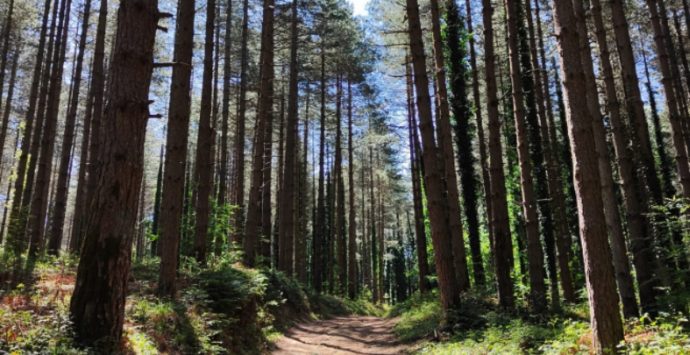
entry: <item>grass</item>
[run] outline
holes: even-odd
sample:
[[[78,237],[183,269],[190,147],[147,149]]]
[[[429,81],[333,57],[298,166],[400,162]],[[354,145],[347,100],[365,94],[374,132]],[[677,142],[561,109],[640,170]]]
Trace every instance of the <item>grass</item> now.
[[[419,354],[585,354],[590,353],[591,337],[586,304],[566,305],[562,312],[545,317],[531,317],[522,309],[513,314],[508,314],[498,311],[493,300],[482,294],[467,295],[463,300],[463,308],[455,317],[458,321],[452,324],[442,324],[441,309],[436,293],[423,296],[416,294],[407,301],[392,308],[387,316],[400,318],[394,329],[397,335],[404,341],[418,341],[421,345],[415,350]],[[653,321],[646,318],[628,321],[625,325],[625,343],[621,345],[621,352],[628,354],[690,354],[690,336],[687,319],[680,315],[663,315]]]

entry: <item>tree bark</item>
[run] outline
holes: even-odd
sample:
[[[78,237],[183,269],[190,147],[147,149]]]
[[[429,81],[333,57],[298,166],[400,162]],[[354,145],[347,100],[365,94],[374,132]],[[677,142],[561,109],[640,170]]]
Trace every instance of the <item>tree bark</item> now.
[[[63,229],[67,204],[69,186],[69,176],[68,171],[71,164],[71,155],[73,144],[76,119],[81,86],[83,60],[86,44],[90,18],[91,4],[91,0],[86,0],[84,5],[81,32],[74,73],[74,78],[72,82],[72,87],[71,98],[65,122],[65,128],[59,168],[55,204],[53,211],[52,228],[48,248],[48,252],[52,255],[57,255],[63,239]]]
[[[192,59],[194,44],[194,34],[195,0],[178,0],[178,17],[176,27],[173,61],[178,64],[173,67],[171,82],[167,131],[163,189],[161,197],[160,224],[160,230],[159,235],[161,264],[159,272],[158,295],[174,297],[176,290],[176,276],[178,267],[179,247],[181,236],[185,187],[185,178],[191,108],[191,89]]]
[[[627,252],[627,248],[617,201],[615,187],[603,119],[600,110],[591,52],[587,31],[584,5],[580,2],[574,2],[573,7],[577,25],[577,32],[580,42],[581,61],[584,72],[586,91],[587,108],[592,118],[592,128],[598,159],[602,203],[612,252],[616,280],[620,297],[626,316],[633,316],[638,313],[634,287]]]
[[[215,19],[215,0],[208,0],[207,4],[203,70],[201,102],[196,154],[195,177],[197,191],[194,254],[195,259],[202,265],[206,263],[208,231],[210,216],[210,201],[212,186],[213,159],[212,148],[214,137],[214,131],[211,125],[213,104],[212,99],[213,67]]]
[[[582,241],[584,261],[590,311],[591,326],[593,331],[593,348],[596,353],[614,352],[619,342],[623,340],[623,332],[615,286],[614,270],[611,261],[611,251],[607,241],[605,218],[602,205],[597,156],[592,128],[592,114],[588,109],[586,93],[587,88],[581,53],[580,41],[576,29],[576,20],[572,3],[567,1],[555,2],[554,15],[558,45],[564,82],[565,101],[568,129],[573,159],[578,212],[580,216],[580,234]]]
[[[466,55],[465,50],[461,45],[460,37],[464,30],[464,26],[457,6],[454,0],[447,0],[446,5],[446,39],[449,57],[450,79],[450,87],[452,94],[450,101],[451,110],[455,118],[455,139],[458,155],[457,159],[459,168],[463,197],[464,210],[467,221],[468,234],[473,268],[473,277],[476,285],[483,285],[485,281],[484,269],[481,251],[477,198],[477,184],[474,167],[475,159],[472,152],[472,138],[470,134],[470,104],[467,97],[466,78],[466,68],[464,62]]]
[[[357,262],[356,257],[357,249],[355,193],[354,174],[355,167],[354,160],[353,119],[352,94],[352,86],[349,77],[347,82],[348,102],[348,190],[349,207],[348,222],[348,298],[355,299],[357,292]]]
[[[472,73],[472,86],[476,124],[482,182],[484,193],[484,199],[486,206],[486,219],[488,234],[489,234],[490,250],[493,251],[493,229],[491,226],[491,217],[493,213],[491,201],[491,185],[488,162],[488,158],[485,137],[482,113],[479,80],[479,71],[477,67],[476,58],[474,31],[473,27],[471,6],[469,0],[465,0],[467,28],[467,32],[470,34],[469,39],[470,65]]]
[[[444,161],[441,165],[443,171],[442,180],[447,196],[446,200],[448,205],[447,216],[448,225],[452,247],[454,269],[458,288],[462,291],[469,289],[469,278],[467,266],[460,206],[460,202],[452,142],[452,130],[450,122],[450,113],[446,83],[443,42],[441,36],[439,6],[437,0],[430,0],[435,76],[436,103],[438,111],[436,117],[436,138],[438,142],[438,157]]]
[[[35,182],[36,191],[31,195],[30,214],[28,222],[30,239],[29,256],[32,258],[38,255],[44,247],[45,231],[48,207],[53,158],[56,137],[56,133],[62,85],[62,80],[67,44],[67,39],[71,10],[71,0],[66,0],[60,11],[60,20],[57,27],[56,34],[60,37],[56,41],[56,46],[53,55],[53,60],[55,64],[51,69],[50,83],[47,102],[44,131],[40,143],[40,151]],[[30,188],[26,188],[25,194],[28,195]],[[66,151],[67,156],[72,152]]]
[[[495,68],[495,57],[493,27],[493,6],[490,0],[482,0],[483,8],[484,42],[486,96],[489,134],[488,141],[490,164],[489,170],[491,186],[490,191],[490,197],[492,209],[491,222],[491,227],[494,240],[493,245],[493,254],[499,303],[503,309],[510,309],[514,308],[513,282],[511,278],[512,266],[512,255],[513,249],[509,223],[504,171],[503,154],[501,135],[501,125],[499,117],[497,90]]]
[[[546,310],[546,298],[544,278],[543,252],[540,241],[536,199],[534,188],[532,163],[530,159],[528,132],[526,122],[526,112],[524,104],[524,94],[522,84],[522,77],[520,65],[519,21],[521,21],[519,15],[520,1],[505,1],[508,17],[508,33],[510,74],[512,86],[513,111],[516,129],[518,155],[520,171],[520,184],[522,188],[522,207],[525,220],[525,227],[527,234],[527,246],[530,292],[530,305],[536,313],[540,313]]]
[[[243,13],[241,39],[240,78],[240,82],[236,128],[235,147],[235,155],[234,160],[235,165],[233,201],[237,208],[234,218],[235,235],[233,239],[237,243],[243,243],[245,222],[244,218],[245,212],[244,198],[245,190],[245,131],[246,127],[247,93],[247,76],[249,55],[248,50],[248,35],[249,7],[248,0],[243,0]]]
[[[45,0],[41,28],[30,90],[25,125],[21,141],[21,151],[17,165],[17,177],[14,182],[14,197],[10,208],[6,246],[14,255],[17,264],[19,261],[19,255],[22,251],[24,243],[23,238],[24,227],[22,223],[21,212],[22,193],[26,176],[27,164],[30,154],[30,148],[32,145],[32,134],[34,130],[34,124],[38,125],[36,114],[36,106],[44,72],[43,70],[44,58],[48,28],[48,23],[51,12],[50,0]],[[49,44],[49,48],[46,58],[51,58],[52,45]]]
[[[132,239],[135,233],[138,201],[143,172],[143,160],[145,131],[148,114],[148,95],[153,66],[153,51],[157,23],[160,17],[156,1],[126,0],[120,3],[112,61],[110,67],[109,98],[105,116],[105,129],[110,133],[102,136],[103,142],[98,158],[102,163],[97,180],[96,199],[91,201],[82,256],[79,263],[74,292],[70,304],[70,316],[77,341],[86,346],[97,346],[103,349],[115,350],[120,346],[130,265]]]
[[[251,181],[244,240],[244,262],[250,266],[254,266],[257,249],[259,234],[258,228],[261,210],[261,191],[263,171],[266,165],[270,166],[270,158],[265,157],[265,146],[271,142],[265,142],[265,133],[272,120],[273,86],[274,71],[273,66],[274,47],[273,30],[274,0],[263,0],[263,15],[261,47],[261,76],[259,90],[259,96],[256,134],[252,164]]]
[[[444,192],[445,188],[443,178],[446,174],[443,163],[445,159],[439,159],[441,152],[435,141],[432,114],[431,102],[428,91],[428,81],[422,36],[422,31],[419,16],[419,8],[417,0],[406,0],[406,9],[411,52],[417,96],[417,103],[420,120],[420,129],[422,138],[424,166],[425,166],[424,179],[426,183],[429,214],[431,225],[432,242],[434,246],[436,270],[438,276],[442,308],[446,310],[456,307],[459,303],[459,287],[454,269],[451,227],[447,217],[450,206],[449,199]],[[453,203],[459,203],[456,199]]]
[[[291,8],[290,66],[288,108],[286,130],[285,151],[286,151],[281,192],[279,223],[279,230],[280,252],[279,263],[280,269],[289,274],[293,274],[293,246],[295,242],[295,211],[294,207],[295,195],[295,182],[294,177],[298,163],[297,154],[298,106],[299,89],[298,84],[298,41],[299,35],[298,20],[298,5],[297,0],[293,0]]]

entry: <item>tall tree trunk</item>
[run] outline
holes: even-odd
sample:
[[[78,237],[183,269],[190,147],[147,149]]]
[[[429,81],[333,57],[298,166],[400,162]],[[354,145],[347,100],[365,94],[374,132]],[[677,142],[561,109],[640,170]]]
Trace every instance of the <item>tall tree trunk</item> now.
[[[44,56],[46,47],[46,34],[48,31],[48,23],[51,11],[50,0],[45,0],[41,27],[38,46],[36,54],[36,60],[33,72],[29,96],[26,118],[22,135],[20,155],[17,165],[16,178],[14,182],[14,195],[9,214],[9,224],[6,244],[7,248],[13,253],[17,263],[19,262],[19,254],[22,252],[24,227],[22,223],[21,212],[22,193],[26,176],[27,164],[32,144],[32,134],[34,130],[34,124],[38,125],[36,114],[36,106],[43,75]],[[50,58],[52,50],[48,50],[46,58]]]
[[[633,54],[628,22],[626,18],[624,5],[622,0],[610,0],[609,3],[615,39],[620,62],[623,86],[625,96],[626,110],[631,131],[631,138],[634,149],[636,161],[641,163],[642,176],[644,185],[649,189],[649,195],[652,203],[661,204],[661,189],[655,166],[654,159],[650,145],[649,133],[639,87],[639,82],[636,70],[636,62]]]
[[[91,7],[91,0],[86,0],[84,4],[81,29],[81,33],[72,83],[72,87],[71,98],[65,121],[65,130],[63,136],[63,143],[59,168],[55,204],[53,211],[52,229],[48,246],[48,252],[52,255],[57,255],[63,238],[63,229],[67,205],[67,201],[69,186],[69,176],[68,171],[71,164],[71,153],[73,145],[75,126],[81,87],[83,60],[85,50],[89,26]]]
[[[230,101],[231,79],[232,73],[231,69],[232,59],[232,9],[232,0],[227,0],[226,5],[224,42],[223,51],[223,87],[221,103],[222,107],[221,112],[222,117],[221,130],[220,155],[218,206],[223,207],[226,203],[227,199],[228,175],[228,137],[229,121]]]
[[[355,299],[357,292],[357,273],[356,258],[357,248],[355,196],[354,171],[355,169],[354,160],[353,119],[352,94],[352,86],[349,77],[347,82],[348,102],[348,190],[349,207],[348,222],[348,298]]]
[[[249,7],[248,0],[243,0],[243,13],[241,39],[240,66],[240,82],[236,128],[235,147],[235,156],[234,161],[235,167],[234,182],[233,201],[237,208],[234,218],[235,235],[233,239],[238,243],[243,243],[245,222],[244,218],[245,212],[244,198],[245,188],[245,137],[246,121],[247,99],[248,63],[249,59],[248,46],[248,35]]]
[[[447,0],[446,5],[446,39],[449,57],[451,99],[450,104],[456,122],[455,127],[455,140],[458,153],[457,157],[463,195],[464,211],[466,216],[475,285],[481,285],[485,283],[484,269],[481,252],[477,198],[477,184],[474,166],[475,161],[472,151],[472,138],[470,134],[470,105],[467,97],[466,78],[466,69],[464,61],[466,54],[460,38],[464,31],[464,26],[457,6],[454,0]]]
[[[593,346],[596,353],[614,352],[619,342],[623,340],[623,332],[615,286],[614,270],[611,261],[611,251],[607,241],[605,218],[602,203],[596,150],[592,128],[592,113],[588,109],[586,92],[587,88],[584,68],[582,64],[581,46],[576,29],[577,25],[572,2],[555,2],[554,15],[562,72],[565,79],[563,84],[565,89],[567,121],[573,159],[578,211],[580,218],[580,234],[582,241],[587,286],[593,335]]]
[[[542,154],[535,160],[535,166],[541,163],[545,166],[538,169],[538,174],[541,174],[541,178],[537,177],[537,184],[545,184],[547,188],[540,186],[540,208],[543,212],[542,222],[544,233],[544,247],[546,251],[547,268],[549,273],[549,283],[551,294],[551,308],[560,309],[560,296],[558,292],[558,272],[556,252],[556,238],[562,238],[558,231],[565,232],[565,218],[557,218],[557,200],[563,199],[562,194],[559,195],[560,185],[560,179],[556,178],[558,172],[552,150],[551,140],[549,136],[547,112],[546,107],[542,73],[537,52],[537,45],[531,0],[526,0],[525,5],[525,16],[527,20],[527,27],[531,65],[533,85],[533,96],[537,115],[539,119],[538,125],[531,127],[533,135],[539,138]]]
[[[326,86],[325,67],[326,63],[325,52],[325,46],[322,40],[320,47],[320,62],[321,66],[320,81],[320,124],[319,149],[318,197],[316,205],[316,216],[314,225],[313,241],[312,266],[313,286],[317,292],[321,292],[322,288],[325,251],[323,247],[325,239],[325,232],[326,216],[325,212],[324,177],[325,144],[326,106]]]
[[[2,122],[0,128],[0,162],[2,161],[4,154],[4,150],[8,129],[9,119],[12,111],[14,92],[16,85],[16,76],[18,67],[19,57],[21,53],[20,45],[17,45],[14,54],[11,65],[8,89],[6,97],[4,110],[2,116]],[[0,172],[0,183],[3,177]],[[9,195],[5,195],[7,199]]]
[[[494,11],[491,0],[482,0],[483,10],[484,40],[485,72],[486,94],[489,133],[488,142],[490,165],[489,171],[491,184],[490,193],[492,211],[490,227],[494,238],[493,247],[493,254],[499,303],[505,310],[514,308],[513,282],[511,278],[512,266],[512,255],[513,249],[509,223],[504,171],[503,154],[501,135],[501,125],[499,117],[497,89],[495,70],[495,55],[492,17]]]
[[[161,16],[156,7],[156,1],[126,0],[120,3],[117,19],[118,24],[109,76],[109,104],[105,112],[105,130],[110,133],[102,136],[103,142],[98,158],[102,163],[95,193],[96,199],[92,200],[82,255],[77,272],[75,287],[70,303],[70,316],[77,341],[83,345],[115,350],[120,344],[124,319],[125,301],[129,276],[132,240],[135,233],[138,200],[143,173],[143,163],[145,132],[148,115],[148,95],[153,66],[153,50],[157,24]]]
[[[295,211],[294,207],[295,195],[295,170],[298,165],[297,153],[298,107],[299,90],[298,83],[298,43],[299,36],[298,19],[298,5],[297,0],[293,0],[291,6],[290,64],[288,108],[287,117],[285,147],[286,153],[281,192],[279,223],[279,235],[280,247],[279,268],[289,274],[293,274],[293,246],[295,242]],[[294,252],[299,253],[295,247]],[[298,273],[302,272],[297,269]]]
[[[1,40],[3,44],[0,47],[2,50],[0,54],[0,94],[3,92],[5,81],[5,75],[10,53],[10,39],[13,29],[12,25],[14,20],[13,16],[14,10],[14,0],[9,0],[9,4],[7,10],[7,14],[3,25],[2,36]],[[2,99],[1,94],[0,97],[0,107],[2,107]],[[9,99],[5,103],[6,106]]]
[[[416,115],[413,82],[411,63],[410,64],[408,55],[406,65],[407,94],[408,116],[408,129],[410,156],[410,163],[412,182],[413,202],[415,233],[415,242],[417,255],[419,279],[418,286],[421,293],[425,293],[429,291],[429,285],[427,279],[430,273],[428,264],[426,248],[427,244],[426,231],[424,223],[425,220],[421,185],[422,183],[420,169],[420,155],[422,151],[418,150],[419,142],[416,123]]]
[[[48,92],[47,108],[45,114],[45,123],[43,135],[40,142],[40,152],[35,183],[36,190],[31,196],[30,215],[28,223],[30,240],[29,257],[35,257],[44,248],[45,222],[47,217],[50,187],[52,172],[54,150],[62,84],[62,80],[67,44],[67,39],[71,10],[71,0],[66,0],[60,11],[60,20],[57,27],[56,34],[60,37],[56,41],[56,46],[53,55],[54,65],[51,69],[50,86]],[[69,155],[70,151],[65,152]]]
[[[438,112],[436,116],[436,138],[438,142],[438,158],[442,160],[443,178],[444,186],[448,208],[446,212],[452,248],[454,269],[458,288],[462,291],[469,289],[469,279],[466,258],[459,196],[451,132],[450,113],[446,83],[443,42],[441,35],[439,7],[437,0],[430,0],[433,42],[434,64],[436,73],[435,77],[436,103]]]
[[[191,105],[191,89],[192,59],[194,43],[194,34],[195,0],[178,0],[178,17],[176,27],[173,60],[176,64],[173,67],[171,82],[167,131],[163,189],[161,199],[159,240],[161,263],[159,272],[158,295],[174,297],[176,290],[175,280],[178,267],[179,246],[181,239],[183,211],[183,205],[185,190],[185,177]]]
[[[163,175],[164,155],[165,149],[164,145],[161,145],[160,149],[157,174],[156,177],[156,186],[154,194],[154,199],[153,214],[151,230],[152,234],[159,238],[160,215],[163,183]],[[151,241],[151,256],[160,256],[160,247],[158,239]]]
[[[537,314],[546,310],[546,298],[544,277],[543,253],[540,241],[536,198],[534,189],[533,168],[530,158],[528,132],[526,122],[527,113],[524,104],[524,96],[520,63],[520,39],[519,30],[521,1],[505,1],[508,17],[508,33],[510,72],[512,91],[513,111],[516,129],[518,154],[520,173],[520,183],[522,190],[522,207],[525,220],[525,227],[527,234],[527,246],[530,292],[530,305]]]
[[[272,215],[272,189],[273,157],[273,137],[274,133],[273,122],[273,118],[266,123],[263,140],[264,148],[264,160],[262,168],[261,200],[260,235],[257,246],[258,247],[257,254],[262,256],[266,265],[274,265],[271,255],[272,245],[271,241],[272,237],[272,227],[271,223]],[[284,103],[281,108],[281,114],[279,117],[279,135],[278,140],[282,139],[280,129],[284,115],[282,115]],[[279,162],[277,170],[280,170],[280,155]],[[281,101],[283,94],[281,91]],[[279,149],[278,155],[281,154]]]
[[[347,246],[345,218],[345,197],[343,171],[342,164],[342,107],[343,93],[342,76],[337,79],[336,102],[336,126],[335,149],[335,178],[336,200],[335,233],[332,233],[336,239],[337,251],[338,279],[338,294],[345,295],[347,291]]]
[[[580,42],[581,63],[584,70],[585,77],[587,108],[592,118],[595,149],[597,150],[602,202],[613,258],[614,267],[618,290],[626,316],[633,316],[638,313],[634,287],[627,253],[627,249],[615,189],[604,124],[600,109],[592,60],[592,55],[587,31],[584,5],[580,2],[574,3],[573,7],[577,25],[577,32]]]
[[[456,307],[459,303],[459,295],[460,287],[455,276],[453,257],[452,239],[455,234],[451,234],[451,226],[448,220],[448,212],[451,204],[458,204],[457,200],[452,201],[446,196],[443,178],[446,172],[443,164],[447,158],[439,159],[442,153],[436,144],[432,118],[432,109],[428,89],[429,85],[426,70],[426,62],[419,13],[419,6],[417,0],[406,0],[406,8],[411,54],[413,66],[422,141],[423,149],[422,153],[425,167],[424,177],[427,195],[428,207],[431,226],[432,241],[434,246],[436,270],[438,276],[442,308],[446,310]],[[450,162],[454,161],[451,156]]]
[[[676,161],[678,176],[680,181],[682,196],[686,199],[690,198],[690,167],[688,163],[688,154],[690,139],[689,132],[683,132],[682,124],[687,124],[688,116],[687,110],[684,106],[686,96],[679,80],[680,76],[674,47],[669,28],[665,5],[663,0],[647,0],[654,36],[654,40],[658,55],[657,60],[662,76],[662,84],[664,88],[669,118],[673,132],[673,142],[676,149]],[[676,268],[670,236],[663,233],[656,242],[662,249],[660,257],[663,264],[667,269],[672,270]],[[681,246],[679,250],[679,261],[682,269],[687,269],[687,255],[684,248],[682,238],[678,235]],[[663,228],[662,232],[669,232]],[[661,223],[665,222],[662,216]],[[679,129],[679,122],[682,127]]]
[[[201,264],[205,264],[206,260],[208,232],[210,213],[210,201],[212,186],[213,157],[212,152],[214,133],[211,125],[213,104],[212,99],[213,66],[215,19],[215,0],[207,0],[206,16],[205,37],[201,102],[196,154],[195,179],[197,191],[194,254],[197,261]]]
[[[92,105],[91,109],[87,109],[87,119],[90,115],[90,131],[88,155],[88,159],[86,185],[82,188],[78,187],[78,190],[83,189],[85,199],[79,209],[75,207],[74,228],[72,234],[73,244],[79,249],[82,243],[83,235],[85,234],[86,218],[90,201],[93,201],[94,192],[97,186],[98,169],[100,168],[100,163],[98,157],[100,146],[100,138],[102,130],[101,125],[101,119],[103,115],[103,107],[104,103],[103,98],[105,90],[105,71],[104,67],[105,55],[105,41],[107,22],[107,13],[108,7],[107,0],[101,0],[97,26],[93,60],[91,72],[90,95],[87,102]]]
[[[479,80],[479,71],[477,67],[474,32],[472,18],[472,8],[470,4],[470,0],[465,0],[467,31],[469,35],[470,68],[472,72],[472,88],[474,104],[474,111],[476,119],[476,124],[482,182],[484,193],[484,199],[486,206],[486,220],[491,250],[493,250],[493,229],[491,226],[492,207],[491,200],[491,186],[488,162],[487,150],[486,146],[482,113]]]
[[[559,279],[564,299],[569,302],[575,302],[575,295],[570,268],[570,235],[566,213],[566,198],[563,189],[563,183],[557,155],[558,143],[549,85],[549,79],[546,69],[546,59],[541,21],[539,0],[535,0],[535,15],[537,36],[539,45],[539,54],[541,61],[541,66],[535,65],[537,69],[545,103],[545,120],[540,121],[541,132],[545,142],[545,146],[550,152],[550,158],[547,153],[547,165],[549,180],[549,192],[554,205],[554,222],[556,235],[555,241],[558,257],[558,266],[560,273]]]
[[[274,0],[264,0],[263,7],[263,14],[261,48],[261,76],[260,80],[258,110],[254,149],[252,164],[251,181],[244,240],[244,260],[247,265],[254,266],[257,249],[259,234],[258,228],[261,210],[261,191],[263,171],[266,165],[270,166],[270,158],[265,155],[265,146],[271,143],[265,141],[267,130],[272,120],[273,89],[274,67],[273,69],[274,45],[273,30]]]

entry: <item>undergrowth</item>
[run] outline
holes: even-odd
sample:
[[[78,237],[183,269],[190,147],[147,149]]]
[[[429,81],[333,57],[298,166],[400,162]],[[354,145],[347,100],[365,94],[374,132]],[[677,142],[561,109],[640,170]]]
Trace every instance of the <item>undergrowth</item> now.
[[[242,267],[233,256],[209,261],[209,268],[202,269],[191,259],[183,258],[180,266],[179,291],[176,300],[158,298],[155,294],[158,269],[158,259],[145,259],[133,265],[125,314],[123,353],[132,354],[182,353],[189,354],[258,354],[267,350],[271,342],[295,322],[338,315],[353,314],[380,315],[383,309],[364,300],[344,300],[337,297],[310,293],[298,282],[277,271],[269,269],[251,269]],[[35,267],[32,286],[19,285],[11,291],[0,292],[0,353],[22,354],[27,353],[86,354],[88,350],[77,347],[72,340],[71,327],[68,314],[70,297],[74,286],[76,262],[69,258],[41,260]]]
[[[417,341],[421,344],[415,349],[418,354],[584,354],[590,353],[591,335],[586,304],[566,305],[562,311],[545,317],[537,317],[529,316],[524,308],[511,314],[499,311],[494,301],[485,294],[470,294],[462,299],[462,308],[450,318],[456,320],[450,324],[442,324],[442,311],[437,294],[434,292],[426,295],[415,294],[408,300],[392,308],[387,316],[400,318],[394,330],[401,339],[408,342]],[[690,336],[687,319],[680,315],[672,315],[664,314],[652,321],[646,317],[627,321],[625,325],[625,343],[620,344],[620,352],[628,354],[690,354]]]

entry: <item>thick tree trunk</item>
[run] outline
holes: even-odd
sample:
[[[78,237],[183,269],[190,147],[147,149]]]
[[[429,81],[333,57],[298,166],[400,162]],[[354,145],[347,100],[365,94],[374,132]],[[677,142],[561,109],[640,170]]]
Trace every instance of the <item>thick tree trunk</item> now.
[[[493,28],[493,6],[490,0],[482,0],[483,8],[484,42],[485,70],[486,96],[489,132],[488,143],[490,163],[489,171],[491,184],[490,195],[492,210],[491,221],[490,225],[494,239],[493,246],[493,254],[499,303],[505,310],[514,308],[513,282],[511,278],[512,266],[512,255],[513,249],[509,223],[504,171],[503,154],[501,135],[501,125],[499,117],[497,89],[495,70],[495,58]]]
[[[459,305],[459,296],[460,286],[455,275],[453,260],[453,255],[451,226],[448,220],[448,213],[450,206],[449,199],[446,195],[443,178],[447,170],[443,169],[445,159],[439,159],[441,152],[435,141],[431,102],[428,91],[428,81],[419,13],[419,6],[417,0],[406,0],[406,11],[408,19],[408,28],[415,83],[423,149],[422,153],[425,167],[424,177],[427,195],[428,207],[431,226],[432,241],[434,246],[436,270],[439,281],[441,304],[446,311]],[[457,204],[458,200],[450,201]]]
[[[471,111],[467,93],[465,78],[467,73],[464,61],[466,54],[461,42],[460,36],[464,31],[464,26],[457,6],[454,0],[448,0],[446,4],[446,39],[449,56],[450,80],[450,87],[452,94],[450,104],[455,120],[455,142],[457,147],[458,157],[457,157],[463,195],[464,212],[467,219],[467,224],[475,285],[481,285],[485,283],[484,267],[481,252],[477,198],[477,184],[474,166],[475,160],[472,150],[472,137],[469,132]]]
[[[441,166],[444,172],[442,176],[447,196],[445,199],[448,205],[447,216],[448,225],[452,247],[454,269],[458,287],[462,292],[470,287],[466,258],[465,246],[461,216],[460,202],[452,142],[450,118],[445,70],[443,41],[441,35],[439,7],[437,0],[430,0],[434,56],[436,101],[437,114],[435,126],[439,152],[438,158],[442,160]]]
[[[588,109],[586,93],[587,89],[581,53],[580,40],[576,31],[576,20],[573,14],[573,4],[567,1],[555,2],[554,15],[566,98],[565,102],[568,128],[573,158],[578,211],[580,218],[580,234],[582,241],[585,270],[590,310],[594,352],[601,353],[614,351],[619,342],[623,340],[623,332],[615,286],[614,270],[611,261],[611,251],[608,244],[604,212],[602,205],[596,149],[592,129],[592,115]]]
[[[118,24],[109,76],[109,98],[105,116],[105,129],[110,133],[102,136],[103,144],[98,158],[102,163],[95,193],[96,199],[92,200],[82,255],[77,272],[75,288],[70,302],[70,315],[77,341],[82,344],[113,350],[118,348],[121,340],[130,264],[132,239],[135,233],[138,201],[143,172],[143,160],[145,131],[148,114],[148,95],[153,66],[153,52],[156,29],[160,16],[156,1],[126,0],[121,2],[118,14]]]
[[[185,187],[185,178],[191,105],[191,83],[194,28],[195,6],[195,0],[178,0],[178,17],[176,27],[173,60],[176,64],[173,68],[171,82],[167,131],[163,189],[161,199],[160,222],[160,230],[159,234],[161,263],[159,275],[158,291],[159,295],[174,297],[176,290],[175,281],[178,267],[179,247],[181,236]]]
[[[601,114],[592,60],[592,55],[587,31],[584,5],[580,2],[574,2],[573,7],[577,25],[576,29],[580,42],[581,63],[584,70],[585,77],[587,108],[592,118],[595,147],[598,157],[598,165],[601,188],[601,195],[605,217],[613,258],[616,279],[621,300],[623,304],[624,312],[627,316],[633,316],[638,313],[634,287],[627,253],[627,249],[617,200],[605,130],[603,118]]]

